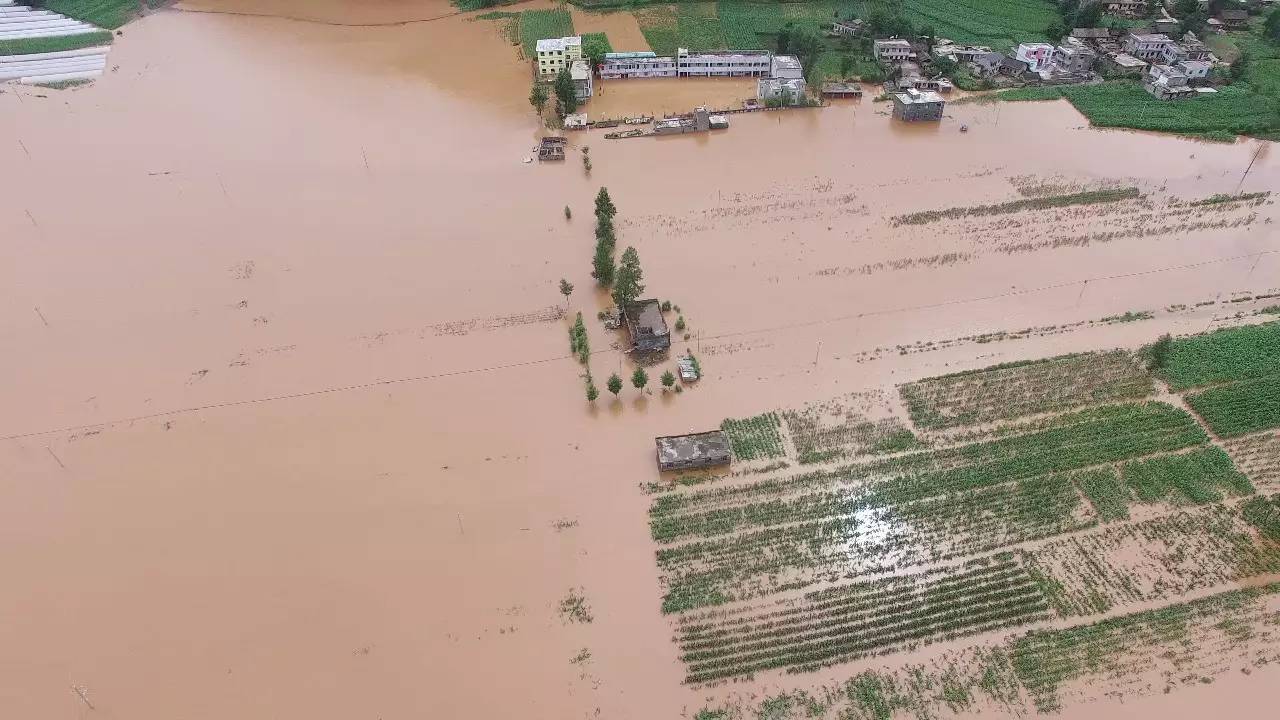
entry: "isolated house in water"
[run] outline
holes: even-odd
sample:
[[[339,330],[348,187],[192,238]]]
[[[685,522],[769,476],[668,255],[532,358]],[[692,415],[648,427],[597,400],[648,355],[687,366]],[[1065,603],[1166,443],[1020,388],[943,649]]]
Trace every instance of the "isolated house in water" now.
[[[658,468],[663,471],[701,468],[728,464],[731,460],[731,447],[727,436],[720,430],[679,436],[656,437],[656,449]]]
[[[662,313],[659,301],[655,299],[645,299],[629,303],[622,311],[634,351],[643,354],[666,352],[670,346],[670,333]]]

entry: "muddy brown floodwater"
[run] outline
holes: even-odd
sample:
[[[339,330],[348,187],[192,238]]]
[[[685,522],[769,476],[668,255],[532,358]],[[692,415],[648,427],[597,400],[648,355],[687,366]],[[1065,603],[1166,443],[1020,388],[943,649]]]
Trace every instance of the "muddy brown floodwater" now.
[[[191,7],[288,15],[322,22],[168,10],[126,27],[103,80],[72,92],[5,86],[0,97],[0,337],[0,577],[0,718],[674,718],[727,691],[687,689],[665,618],[640,484],[655,479],[651,437],[960,367],[1090,348],[1137,344],[1162,331],[1197,331],[1212,322],[1211,310],[1042,338],[861,362],[860,350],[1025,326],[1054,324],[1265,290],[1280,279],[1280,250],[1269,204],[1214,226],[1168,230],[1162,213],[1172,201],[1235,191],[1257,144],[1216,145],[1135,133],[1094,131],[1066,104],[957,105],[937,127],[899,127],[872,101],[801,111],[735,116],[731,130],[713,135],[608,142],[597,133],[572,137],[568,163],[522,164],[542,131],[527,106],[528,70],[491,24],[458,17],[388,26],[452,13],[446,2],[200,1]],[[557,280],[576,283],[569,309],[588,316],[596,379],[628,367],[593,317],[605,298],[590,288],[591,201],[605,184],[619,207],[620,244],[638,248],[650,292],[681,304],[708,377],[687,393],[583,401],[580,366],[568,357]],[[890,226],[893,214],[1014,199],[1027,178],[1081,186],[1109,182],[1140,187],[1154,205],[1141,224],[1089,209],[1056,221]],[[1170,718],[1262,698],[1270,683],[1257,676],[1135,705]],[[1276,188],[1280,165],[1263,155],[1243,182],[1245,192]],[[573,590],[587,599],[593,622],[572,623],[555,608]],[[577,146],[590,143],[594,172],[584,177]]]

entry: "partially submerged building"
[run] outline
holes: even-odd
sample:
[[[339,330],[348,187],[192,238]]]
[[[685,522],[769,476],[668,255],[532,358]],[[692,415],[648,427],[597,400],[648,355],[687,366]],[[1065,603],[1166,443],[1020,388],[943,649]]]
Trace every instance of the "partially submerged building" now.
[[[540,80],[553,80],[560,72],[568,67],[573,61],[582,59],[582,40],[580,35],[560,38],[551,38],[538,40],[535,47],[538,76]]]
[[[666,352],[670,346],[670,333],[661,309],[660,302],[655,299],[641,299],[628,304],[623,310],[623,316],[632,345],[632,350],[642,354]],[[709,119],[704,108],[699,124],[706,122],[706,127],[700,129],[709,129]]]
[[[606,53],[600,67],[600,76],[605,79],[664,77],[676,77],[676,59],[672,57],[660,57],[651,51]]]
[[[730,441],[721,430],[684,435],[659,437],[655,439],[658,468],[663,471],[695,469],[729,464],[732,458]]]
[[[895,93],[891,96],[894,104],[893,117],[897,119],[910,122],[921,121],[938,121],[942,118],[945,102],[941,95],[932,91],[921,91],[914,89],[909,89],[903,92]]]
[[[757,82],[757,98],[767,103],[778,103],[789,106],[802,104],[806,98],[807,88],[804,79],[785,79],[773,77],[775,78],[760,78]]]
[[[587,61],[579,59],[571,62],[569,66],[570,75],[572,79],[577,100],[584,101],[593,96],[593,74]]]

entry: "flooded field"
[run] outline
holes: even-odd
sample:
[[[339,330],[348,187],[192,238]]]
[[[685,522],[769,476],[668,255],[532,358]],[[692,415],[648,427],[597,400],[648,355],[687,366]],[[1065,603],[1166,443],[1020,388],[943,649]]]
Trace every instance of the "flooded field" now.
[[[1280,245],[1270,196],[1210,197],[1275,190],[1280,166],[1252,140],[1218,145],[1138,133],[1093,131],[1067,103],[951,106],[936,127],[902,127],[871,99],[816,109],[738,115],[717,134],[610,141],[597,132],[571,135],[566,163],[522,163],[544,130],[528,105],[529,71],[492,22],[473,22],[440,0],[198,0],[127,26],[102,80],[73,92],[0,86],[0,163],[14,179],[0,195],[0,331],[9,349],[0,364],[0,570],[7,579],[0,639],[2,717],[447,717],[680,718],[723,706],[748,717],[767,696],[833,687],[869,669],[892,674],[913,663],[983,681],[993,647],[1033,659],[1075,636],[1037,636],[1018,651],[998,627],[873,655],[688,684],[677,614],[662,612],[671,579],[657,559],[649,512],[667,482],[654,468],[653,439],[781,409],[783,455],[736,464],[757,472],[676,491],[683,496],[792,475],[805,451],[818,468],[864,461],[902,441],[905,427],[959,444],[1000,443],[1001,412],[1048,423],[1009,404],[974,404],[951,382],[916,385],[941,425],[921,432],[897,385],[1004,362],[1143,345],[1158,336],[1259,322],[1280,282]],[[1160,619],[1136,613],[1179,603],[1200,657],[1165,696],[1161,680],[1118,674],[1094,692],[1090,676],[1062,677],[1026,704],[980,708],[1000,716],[1056,701],[1063,717],[1201,717],[1208,708],[1252,714],[1280,677],[1265,645],[1276,608],[1270,556],[1219,553],[1202,576],[1107,597],[1130,626],[1158,637]],[[1176,524],[1253,537],[1230,483],[1220,503],[1155,513],[1134,502],[1129,520],[1105,521],[1076,476],[1042,486],[1054,512],[999,526],[931,515],[884,527],[921,553],[894,583],[936,588],[973,554],[1024,553],[982,568],[1026,589],[1031,569],[1071,567],[1070,533],[1168,533]],[[681,394],[625,389],[588,405],[565,331],[576,311],[585,315],[596,381],[633,368],[595,314],[610,302],[591,282],[592,201],[605,185],[617,206],[618,248],[637,248],[650,295],[673,301],[688,324],[671,353],[695,352],[706,376]],[[1202,439],[1182,414],[1197,388],[1093,423],[1151,422],[1155,454],[1209,453],[1221,444],[1259,492],[1275,493],[1274,432]],[[836,548],[818,544],[819,561],[784,579],[755,572],[741,602],[805,605],[850,584]],[[1089,391],[1115,406],[1147,395],[1146,377],[1125,356],[1102,356]],[[674,80],[670,97],[653,82],[607,93],[586,108],[593,116],[630,94],[651,113],[702,92]],[[1039,620],[1049,600],[1020,614],[1046,633],[1099,622],[1095,615]],[[1115,553],[1109,567],[1137,573],[1167,556]],[[1148,643],[1116,662],[1131,669],[1168,650]],[[1082,411],[1068,393],[1045,393],[1054,413]],[[856,531],[842,548],[874,548],[878,536]],[[1225,600],[1209,591],[1260,585]],[[940,446],[929,462],[960,467]],[[577,286],[567,302],[556,290],[561,277]],[[1062,608],[1089,589],[1066,587]],[[696,573],[702,560],[671,558]]]

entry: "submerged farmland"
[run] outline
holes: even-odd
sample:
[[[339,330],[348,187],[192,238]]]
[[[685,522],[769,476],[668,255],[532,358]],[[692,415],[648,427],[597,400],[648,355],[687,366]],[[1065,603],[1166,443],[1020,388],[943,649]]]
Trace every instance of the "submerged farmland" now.
[[[1004,704],[1023,703],[1043,712],[1059,709],[1073,682],[1095,673],[1077,643],[1131,629],[1134,639],[1116,657],[1147,657],[1169,638],[1157,631],[1170,618],[1185,618],[1180,630],[1195,647],[1216,642],[1214,653],[1232,653],[1228,640],[1197,620],[1250,613],[1250,620],[1267,619],[1275,586],[1237,593],[1234,584],[1274,578],[1280,572],[1279,513],[1272,498],[1280,452],[1273,395],[1263,390],[1277,383],[1274,355],[1258,356],[1280,338],[1280,322],[1158,342],[1139,353],[1116,349],[1014,363],[904,383],[898,390],[912,427],[892,418],[874,422],[803,408],[725,422],[738,463],[749,470],[713,487],[679,489],[657,496],[650,509],[650,532],[659,545],[656,556],[688,684],[701,685],[773,671],[802,673],[934,644],[984,638],[969,657],[1003,658]],[[805,449],[823,426],[836,429],[819,455]],[[894,443],[865,442],[872,431],[902,438]],[[1257,648],[1243,641],[1235,651],[1246,657]]]

